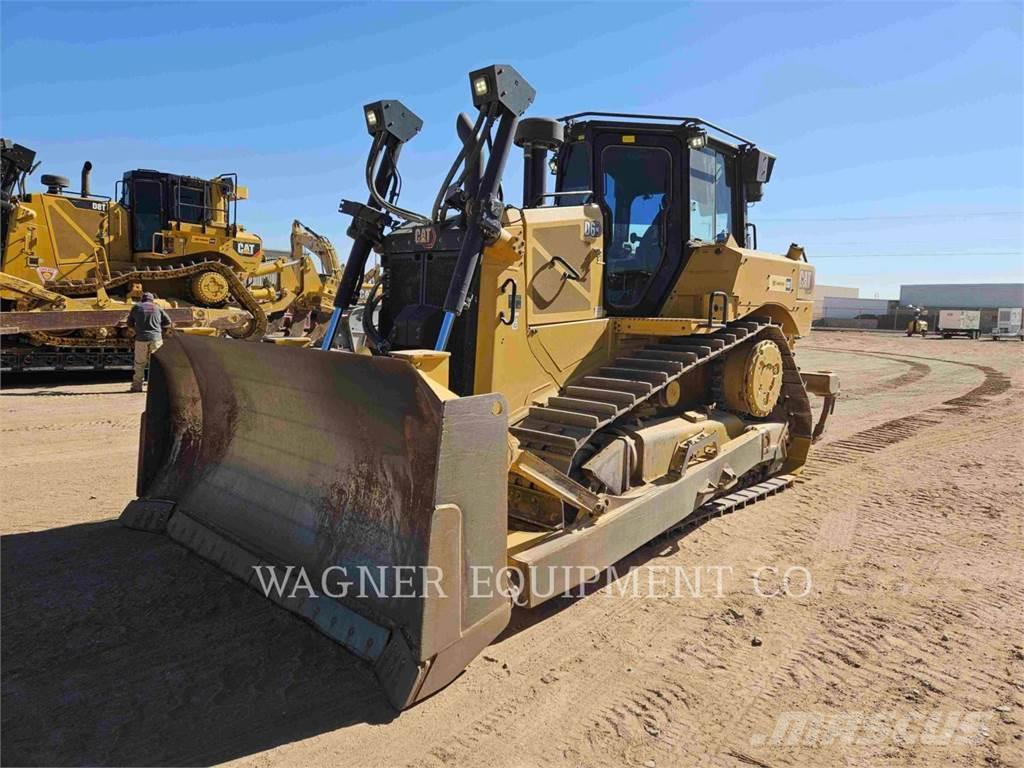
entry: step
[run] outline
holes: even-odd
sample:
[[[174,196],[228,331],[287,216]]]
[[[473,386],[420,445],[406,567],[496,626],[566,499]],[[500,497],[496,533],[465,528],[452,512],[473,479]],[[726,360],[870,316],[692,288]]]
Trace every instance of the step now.
[[[633,353],[636,357],[655,359],[667,360],[679,362],[687,366],[696,362],[698,358],[694,353],[662,349],[660,345],[656,345],[656,347],[647,348],[639,350]]]
[[[558,446],[566,448],[575,451],[579,445],[579,441],[575,438],[571,436],[555,434],[518,426],[510,428],[510,432],[522,440],[533,442],[543,445]]]
[[[576,398],[572,397],[556,396],[548,399],[547,406],[553,408],[590,413],[603,418],[610,418],[616,416],[620,410],[614,405],[607,402]]]
[[[672,344],[673,349],[683,352],[689,352],[694,354],[699,358],[709,357],[713,350],[713,346],[710,344],[704,344],[698,345],[690,343]]]
[[[574,385],[566,388],[565,392],[568,396],[592,401],[607,402],[622,408],[632,407],[637,398],[633,393],[617,390],[601,389],[583,386]]]
[[[648,382],[601,377],[599,376],[587,376],[582,379],[580,383],[584,386],[600,389],[631,392],[641,397],[648,395],[653,390],[653,386]]]
[[[593,432],[590,428],[547,421],[534,417],[528,417],[514,426],[518,428],[562,436],[571,437],[578,441],[588,439]]]
[[[684,365],[675,361],[660,359],[654,359],[639,357],[622,357],[614,359],[614,365],[618,367],[631,368],[636,368],[646,370],[656,370],[663,371],[670,374],[675,374],[681,371]]]
[[[600,372],[606,377],[630,380],[646,381],[658,386],[663,384],[668,381],[669,375],[661,371],[646,370],[613,366],[600,368]]]
[[[548,422],[557,423],[594,430],[600,425],[600,419],[592,414],[540,406],[532,406],[529,410],[529,418],[533,418]]]

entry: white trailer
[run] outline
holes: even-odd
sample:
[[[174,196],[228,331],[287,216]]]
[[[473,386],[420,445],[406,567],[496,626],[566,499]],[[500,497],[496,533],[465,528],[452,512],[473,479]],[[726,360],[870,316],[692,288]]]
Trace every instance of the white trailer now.
[[[1024,316],[1024,309],[1020,308],[999,308],[996,323],[992,330],[992,336],[993,340],[998,340],[1001,338],[1017,338],[1024,342],[1024,330],[1022,330],[1022,316]]]
[[[940,310],[936,331],[944,338],[950,338],[954,336],[964,336],[977,339],[980,335],[980,310]]]

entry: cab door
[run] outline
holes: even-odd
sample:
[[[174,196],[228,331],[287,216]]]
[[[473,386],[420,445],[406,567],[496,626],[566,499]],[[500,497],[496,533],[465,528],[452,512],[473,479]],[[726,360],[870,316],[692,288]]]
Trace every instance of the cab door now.
[[[683,203],[686,192],[683,186],[685,166],[680,140],[670,135],[632,133],[626,128],[620,131],[599,134],[593,144],[594,184],[595,198],[604,213],[605,233],[604,306],[609,315],[648,316],[657,314],[681,267],[683,255]]]
[[[162,231],[165,218],[165,205],[163,184],[158,179],[136,178],[132,181],[131,198],[131,213],[133,241],[133,252],[153,252],[153,235]]]

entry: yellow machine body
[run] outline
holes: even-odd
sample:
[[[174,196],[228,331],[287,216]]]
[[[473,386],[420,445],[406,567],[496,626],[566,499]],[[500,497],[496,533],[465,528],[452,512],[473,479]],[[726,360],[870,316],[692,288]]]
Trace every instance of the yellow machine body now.
[[[516,120],[532,99],[532,87],[511,67],[498,65],[471,73],[478,126],[460,125],[461,153],[440,195],[430,215],[403,210],[381,192],[392,187],[397,150],[422,124],[398,101],[377,102],[364,108],[374,144],[366,168],[380,168],[367,205],[343,201],[354,243],[338,292],[339,313],[354,304],[372,250],[380,254],[381,268],[367,297],[363,319],[370,355],[175,338],[156,353],[140,448],[138,496],[121,515],[126,527],[166,533],[274,600],[370,663],[396,708],[407,707],[449,683],[502,630],[515,603],[529,608],[579,586],[664,531],[786,487],[823,429],[840,390],[835,373],[800,371],[794,358],[796,340],[810,331],[815,271],[797,245],[780,254],[759,250],[745,213],[769,178],[774,157],[701,120],[682,118]],[[294,589],[301,572],[317,585],[343,574],[350,582],[366,569],[387,574],[388,583],[372,595]],[[510,206],[499,197],[501,167],[513,137],[524,150],[524,205]],[[556,149],[556,193],[543,189],[549,149]],[[286,587],[270,594],[258,572],[276,572]],[[825,399],[814,423],[810,394]],[[411,594],[401,595],[402,573],[411,578]]]
[[[206,180],[151,171],[130,171],[118,185],[120,196],[115,201],[88,193],[89,163],[83,171],[83,191],[77,194],[64,191],[65,178],[44,175],[48,191],[13,195],[5,203],[2,263],[0,267],[0,328],[12,350],[20,342],[39,349],[21,349],[60,368],[64,350],[91,367],[107,367],[118,355],[130,364],[130,332],[124,325],[124,314],[145,290],[155,293],[171,310],[176,323],[184,327],[205,327],[240,338],[259,340],[267,333],[269,324],[293,307],[316,317],[329,311],[340,268],[332,244],[296,221],[292,233],[292,258],[265,262],[261,238],[237,223],[234,208],[249,195],[232,174]],[[22,368],[13,351],[5,352],[4,369]],[[28,171],[20,171],[22,188]]]

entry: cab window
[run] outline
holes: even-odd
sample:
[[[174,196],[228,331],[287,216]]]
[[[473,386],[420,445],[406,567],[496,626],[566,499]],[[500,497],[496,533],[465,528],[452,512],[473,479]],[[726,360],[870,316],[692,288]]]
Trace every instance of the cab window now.
[[[197,186],[180,185],[176,187],[178,220],[184,223],[202,224],[205,219],[205,189]]]
[[[642,298],[665,257],[665,237],[670,200],[671,154],[662,147],[613,145],[605,148],[601,156],[603,201],[610,218],[606,251],[605,280],[605,301],[613,307],[628,308],[637,304]]]
[[[589,156],[589,147],[584,141],[571,144],[567,144],[564,149],[568,154],[562,165],[562,174],[558,188],[559,192],[568,193],[577,191],[589,193],[592,189]],[[556,206],[574,206],[583,205],[587,200],[590,194],[564,194],[555,197]]]
[[[721,241],[733,233],[733,204],[730,163],[721,153],[709,148],[689,151],[690,165],[689,181],[690,191],[690,239],[697,239],[707,242]]]

